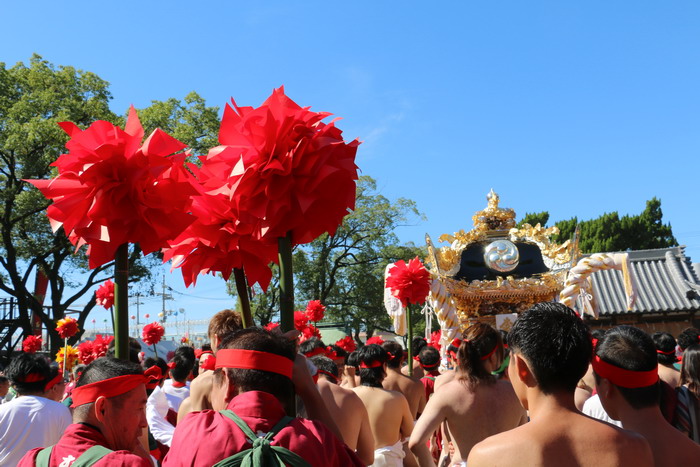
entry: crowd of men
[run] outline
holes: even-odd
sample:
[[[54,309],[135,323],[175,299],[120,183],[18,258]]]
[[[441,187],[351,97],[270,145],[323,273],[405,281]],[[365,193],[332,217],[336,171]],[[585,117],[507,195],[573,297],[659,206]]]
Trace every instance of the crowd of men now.
[[[404,348],[396,341],[365,345],[350,354],[315,337],[299,343],[297,331],[284,334],[259,328],[242,328],[239,315],[230,309],[216,313],[209,325],[210,348],[180,347],[169,362],[154,357],[139,362],[139,343],[132,343],[131,362],[106,356],[76,370],[72,381],[64,378],[58,367],[39,354],[20,353],[13,358],[0,380],[0,466],[211,466],[216,465],[361,466],[537,466],[541,465],[648,466],[700,465],[700,331],[689,327],[676,339],[666,332],[650,335],[635,327],[623,326],[593,333],[573,311],[559,303],[545,302],[521,314],[508,334],[478,322],[440,351],[419,338],[411,344],[418,358],[407,363]]]

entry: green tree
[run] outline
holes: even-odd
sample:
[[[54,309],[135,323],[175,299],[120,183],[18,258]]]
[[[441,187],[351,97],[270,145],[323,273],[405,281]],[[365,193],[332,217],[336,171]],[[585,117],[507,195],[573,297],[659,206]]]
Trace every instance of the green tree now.
[[[560,243],[572,238],[577,226],[579,227],[579,248],[584,253],[604,252],[664,248],[674,246],[678,244],[672,232],[671,224],[663,224],[663,214],[661,208],[661,201],[655,197],[646,202],[646,208],[638,215],[628,215],[620,217],[617,212],[606,213],[595,219],[580,221],[576,217],[554,223],[561,232],[552,239]],[[538,222],[547,221],[550,216],[547,212],[533,214],[527,214],[519,224],[526,222],[533,225]]]
[[[61,343],[55,331],[55,321],[61,318],[98,284],[111,276],[112,263],[88,271],[85,253],[73,254],[74,249],[61,230],[53,235],[45,213],[49,202],[23,179],[45,179],[56,175],[50,166],[64,150],[68,137],[56,123],[63,121],[71,121],[84,128],[99,119],[122,125],[124,120],[109,109],[110,94],[107,82],[92,73],[65,66],[55,66],[35,54],[27,65],[20,63],[8,68],[4,63],[0,65],[0,290],[15,299],[19,310],[19,323],[25,335],[31,332],[30,316],[32,311],[46,327],[51,338],[51,349],[53,353]],[[191,144],[199,150],[216,139],[219,124],[211,119],[219,110],[206,106],[201,98],[193,93],[186,97],[184,103],[173,99],[155,103],[142,111],[141,119],[147,132],[157,125],[161,125],[172,131],[186,144]],[[133,281],[148,277],[151,269],[160,261],[155,255],[143,259],[137,244],[131,247],[130,275]],[[51,298],[46,310],[35,296],[33,280],[39,271],[46,275]],[[94,292],[77,314],[81,331],[94,304]]]
[[[527,223],[532,226],[536,226],[537,224],[541,224],[541,226],[545,226],[549,219],[549,213],[546,211],[536,213],[526,213],[524,217],[516,224],[519,229],[522,225]]]

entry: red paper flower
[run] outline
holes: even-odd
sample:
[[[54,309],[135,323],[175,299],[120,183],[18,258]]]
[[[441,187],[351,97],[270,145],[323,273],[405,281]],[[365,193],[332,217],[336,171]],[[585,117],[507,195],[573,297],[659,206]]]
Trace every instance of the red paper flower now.
[[[264,327],[267,331],[271,331],[275,328],[279,327],[279,323],[277,322],[271,322],[264,326]]]
[[[161,324],[157,322],[153,322],[144,326],[142,332],[142,340],[148,345],[155,345],[160,341],[163,336],[165,332],[164,328]]]
[[[104,357],[106,354],[110,344],[114,340],[114,336],[108,336],[104,338],[99,333],[95,338],[92,344],[93,350],[93,360],[99,358]]]
[[[41,350],[43,342],[40,336],[33,335],[29,335],[24,340],[22,344],[23,351],[27,353],[35,353],[40,350]]]
[[[66,146],[69,151],[52,164],[58,168],[59,175],[51,180],[27,180],[41,190],[42,194],[55,202],[46,210],[54,231],[62,226],[70,241],[77,247],[88,244],[89,266],[94,268],[113,260],[117,247],[125,243],[138,243],[145,254],[159,250],[183,231],[194,219],[188,212],[194,190],[192,176],[184,167],[185,154],[170,155],[182,150],[186,146],[157,128],[141,145],[144,131],[132,106],[124,131],[107,121],[97,121],[83,131],[70,121],[59,124],[71,137]]]
[[[301,331],[302,335],[300,337],[300,342],[303,342],[313,337],[321,338],[321,334],[319,329],[313,325],[309,325],[304,327]]]
[[[109,278],[97,289],[96,294],[96,304],[102,306],[106,309],[110,309],[114,304],[114,284]]]
[[[390,288],[392,294],[401,301],[404,307],[410,303],[417,304],[423,304],[430,290],[430,274],[417,257],[409,261],[408,265],[402,260],[397,261],[389,271],[389,275],[386,281],[386,287]]]
[[[94,342],[89,340],[81,343],[77,346],[79,360],[84,364],[87,365],[89,364],[97,358],[94,353]]]
[[[295,329],[296,329],[303,332],[303,330],[307,327],[308,319],[308,318],[304,312],[300,311],[295,311],[294,314],[294,325]]]
[[[380,336],[373,336],[366,341],[365,344],[366,345],[374,344],[381,345],[385,342],[384,341]]]
[[[259,108],[239,107],[232,100],[232,106],[226,106],[221,124],[219,139],[222,146],[213,149],[203,161],[203,167],[216,166],[219,173],[230,174],[228,185],[233,211],[238,223],[237,232],[250,234],[256,239],[276,240],[290,232],[294,244],[308,243],[325,232],[334,233],[344,217],[355,205],[357,169],[354,161],[359,141],[344,142],[341,131],[333,123],[321,123],[330,113],[318,113],[299,106],[285,95],[283,87],[276,90]]]
[[[349,353],[355,351],[356,349],[356,344],[354,340],[353,340],[351,336],[346,336],[345,338],[338,340],[335,344],[344,350]]]
[[[67,317],[57,321],[57,325],[56,330],[62,339],[66,339],[74,336],[78,331],[78,327],[77,320],[71,317]]]
[[[305,312],[308,319],[315,322],[320,321],[323,319],[326,308],[319,300],[312,300],[308,302],[307,307]]]
[[[429,345],[439,350],[440,350],[441,346],[440,343],[441,335],[441,331],[439,330],[431,333],[430,341],[429,341],[428,345]]]

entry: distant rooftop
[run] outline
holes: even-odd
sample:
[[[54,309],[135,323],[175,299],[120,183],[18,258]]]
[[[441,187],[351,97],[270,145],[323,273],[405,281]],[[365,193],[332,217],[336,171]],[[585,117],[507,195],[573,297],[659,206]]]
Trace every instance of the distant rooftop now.
[[[631,313],[685,313],[700,311],[700,264],[691,264],[690,259],[684,255],[684,246],[660,249],[628,251],[632,271],[637,287],[637,299]],[[614,270],[596,271],[591,277],[596,305],[601,316],[628,313],[621,271]]]

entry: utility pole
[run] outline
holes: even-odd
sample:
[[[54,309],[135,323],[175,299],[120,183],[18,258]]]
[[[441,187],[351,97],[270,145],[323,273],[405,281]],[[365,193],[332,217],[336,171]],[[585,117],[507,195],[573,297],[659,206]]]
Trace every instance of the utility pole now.
[[[166,300],[172,300],[173,298],[171,294],[166,293],[166,289],[165,276],[163,276],[162,287],[162,292],[160,293],[156,293],[156,295],[161,295],[162,299],[162,314],[161,321],[164,321],[167,315],[166,312]]]

